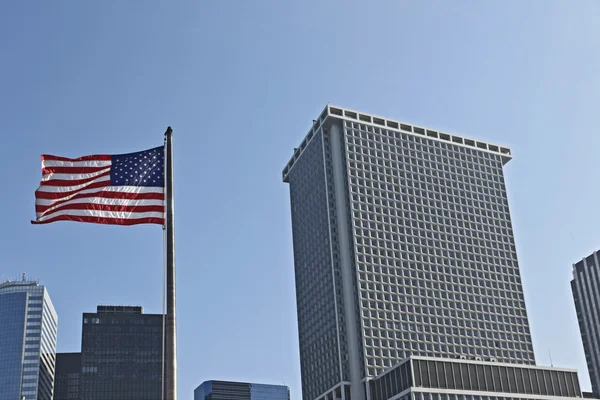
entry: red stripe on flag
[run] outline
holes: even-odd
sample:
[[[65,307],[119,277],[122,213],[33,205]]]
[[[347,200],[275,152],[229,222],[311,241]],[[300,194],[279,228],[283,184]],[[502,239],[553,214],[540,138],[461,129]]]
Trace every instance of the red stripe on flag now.
[[[94,167],[50,167],[42,168],[42,174],[51,174],[55,173],[72,174],[84,174],[97,172],[111,167],[107,165],[106,166]]]
[[[75,203],[58,207],[52,210],[49,215],[59,211],[66,210],[94,210],[112,212],[156,212],[165,213],[165,205],[155,205],[130,206],[122,205],[111,205],[91,203]],[[37,212],[37,206],[36,209]]]
[[[40,156],[42,161],[66,161],[70,162],[85,161],[110,161],[113,157],[110,155],[90,155],[77,158],[71,158],[55,156],[53,155],[44,154]]]
[[[70,221],[92,223],[114,225],[123,225],[127,226],[139,224],[156,224],[163,225],[165,224],[165,220],[161,218],[143,218],[133,219],[111,218],[94,217],[88,216],[82,216],[62,215],[41,222],[35,221],[31,221],[32,224],[45,224],[60,221]]]

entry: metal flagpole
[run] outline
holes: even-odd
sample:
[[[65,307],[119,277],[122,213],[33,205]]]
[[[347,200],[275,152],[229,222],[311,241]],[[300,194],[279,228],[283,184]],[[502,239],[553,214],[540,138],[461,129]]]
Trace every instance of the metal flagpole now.
[[[166,347],[167,363],[166,367],[167,383],[167,400],[177,400],[177,363],[176,340],[176,293],[175,270],[174,237],[174,226],[173,159],[172,136],[172,129],[169,125],[165,133],[165,190],[166,212],[166,281],[167,312],[166,333]]]

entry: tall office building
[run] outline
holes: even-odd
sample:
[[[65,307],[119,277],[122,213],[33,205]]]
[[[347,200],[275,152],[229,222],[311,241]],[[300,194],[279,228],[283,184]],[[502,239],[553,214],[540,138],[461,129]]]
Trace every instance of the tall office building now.
[[[272,385],[252,383],[233,382],[229,381],[218,381],[213,380],[206,381],[196,388],[194,392],[194,400],[290,400],[289,389],[287,386],[279,385]]]
[[[80,400],[79,392],[81,369],[81,353],[57,353],[56,358],[56,365],[54,385],[54,396],[53,400]]]
[[[600,262],[600,252],[596,252],[573,265],[573,278],[571,284],[578,321],[593,391],[595,395],[600,397]]]
[[[46,288],[35,281],[27,281],[24,276],[22,281],[7,281],[0,284],[0,400],[12,400],[24,398],[28,400],[52,400],[54,376],[58,318]]]
[[[303,398],[309,400],[324,398],[332,394],[338,398],[362,400],[368,391],[362,385],[409,356],[468,358],[508,363],[535,364],[502,168],[512,158],[509,148],[328,105],[317,119],[283,171],[283,181],[290,185],[292,225]]]
[[[163,369],[162,360],[163,355],[162,338],[163,316],[159,314],[144,314],[141,306],[97,306],[97,313],[83,313],[81,361],[81,381],[79,389],[81,398],[87,400],[162,400],[161,394]]]

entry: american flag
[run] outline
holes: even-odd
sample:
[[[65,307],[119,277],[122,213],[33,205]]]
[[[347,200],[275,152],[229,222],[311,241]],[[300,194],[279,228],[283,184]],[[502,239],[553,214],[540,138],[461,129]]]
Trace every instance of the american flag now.
[[[73,159],[42,154],[42,178],[39,188],[35,191],[36,205],[36,219],[33,224],[42,224],[65,220],[83,222],[120,225],[151,224],[165,224],[164,168],[164,146],[139,152],[119,155],[91,155]]]

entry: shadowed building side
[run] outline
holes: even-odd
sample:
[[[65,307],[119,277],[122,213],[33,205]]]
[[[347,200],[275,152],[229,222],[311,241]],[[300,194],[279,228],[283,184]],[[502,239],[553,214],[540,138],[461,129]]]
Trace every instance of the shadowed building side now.
[[[573,265],[573,278],[571,285],[578,321],[593,392],[596,397],[600,396],[600,271],[599,256],[598,251],[594,253]]]

